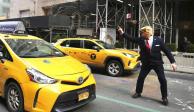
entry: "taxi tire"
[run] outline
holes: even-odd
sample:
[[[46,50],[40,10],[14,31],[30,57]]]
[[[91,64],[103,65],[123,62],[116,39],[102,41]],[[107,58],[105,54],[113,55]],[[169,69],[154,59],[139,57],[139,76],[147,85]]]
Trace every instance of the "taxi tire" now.
[[[13,82],[9,82],[11,83],[7,84],[5,92],[5,97],[7,108],[9,112],[24,112],[24,101],[22,91],[20,87],[17,83]],[[13,109],[10,104],[8,98],[11,96],[9,96],[11,92],[10,93],[11,89],[16,89],[14,90],[18,92],[18,97],[19,99],[18,100],[20,101],[19,106],[20,107],[16,110]]]
[[[111,60],[107,62],[109,63],[106,64],[106,72],[110,75],[108,76],[117,77],[123,74],[124,69],[122,65],[119,61],[115,60]],[[119,68],[119,72],[117,74],[113,74],[109,72],[109,66],[111,66],[111,64],[114,64],[118,66]]]

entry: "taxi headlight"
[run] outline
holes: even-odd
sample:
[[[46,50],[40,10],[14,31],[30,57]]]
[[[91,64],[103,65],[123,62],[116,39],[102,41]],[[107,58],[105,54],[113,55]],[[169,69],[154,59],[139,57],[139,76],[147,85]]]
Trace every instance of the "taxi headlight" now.
[[[35,69],[31,68],[27,68],[26,71],[28,74],[30,78],[30,80],[36,83],[43,84],[52,84],[57,82],[58,81],[54,79],[47,76]]]
[[[130,54],[126,53],[122,53],[129,58],[134,58],[134,56]]]

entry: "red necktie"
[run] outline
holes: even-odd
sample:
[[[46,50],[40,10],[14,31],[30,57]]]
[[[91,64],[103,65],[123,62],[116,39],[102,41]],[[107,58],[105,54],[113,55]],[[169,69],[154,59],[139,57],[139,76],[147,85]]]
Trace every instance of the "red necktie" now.
[[[148,40],[146,40],[146,48],[149,53],[150,53],[150,46]]]

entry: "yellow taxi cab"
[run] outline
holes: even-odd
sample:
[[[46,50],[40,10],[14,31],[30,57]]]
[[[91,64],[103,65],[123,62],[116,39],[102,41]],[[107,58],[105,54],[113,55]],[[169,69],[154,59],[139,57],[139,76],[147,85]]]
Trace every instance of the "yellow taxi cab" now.
[[[118,49],[114,48],[114,46],[108,44],[102,41],[96,39],[76,38],[64,38],[66,39],[61,39],[57,41],[54,45],[55,46],[62,51],[67,54],[79,60],[83,63],[94,66],[98,67],[102,67],[106,69],[107,73],[111,76],[117,76],[122,75],[125,70],[127,70],[127,71],[135,69],[139,64],[140,63],[139,58],[140,55],[137,52],[124,49]]]
[[[0,33],[0,96],[4,98],[7,105],[8,111],[13,112],[22,112],[26,111],[33,112],[62,112],[71,110],[79,107],[84,105],[88,103],[96,98],[95,91],[95,86],[96,82],[88,67],[72,57],[62,52],[47,42],[37,37],[32,36],[24,34],[6,34]],[[6,31],[8,30],[6,26]]]

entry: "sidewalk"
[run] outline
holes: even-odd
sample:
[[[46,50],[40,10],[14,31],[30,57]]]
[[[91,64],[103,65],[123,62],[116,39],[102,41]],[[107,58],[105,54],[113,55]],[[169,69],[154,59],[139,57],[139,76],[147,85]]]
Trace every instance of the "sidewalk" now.
[[[177,66],[177,68],[176,72],[185,73],[193,74],[194,76],[194,68],[184,67]],[[169,64],[164,64],[164,67],[165,71],[173,71],[171,65]]]
[[[186,73],[194,74],[194,59],[193,54],[189,53],[191,54],[187,54],[185,53],[183,54],[178,54],[174,56],[174,57],[176,61],[177,67],[177,72],[181,72]],[[165,56],[163,56],[164,65],[164,69],[167,71],[172,71],[172,68],[170,63],[167,57]]]

